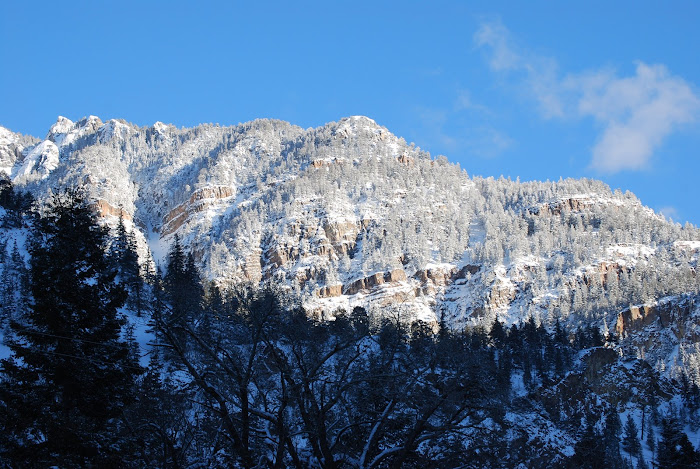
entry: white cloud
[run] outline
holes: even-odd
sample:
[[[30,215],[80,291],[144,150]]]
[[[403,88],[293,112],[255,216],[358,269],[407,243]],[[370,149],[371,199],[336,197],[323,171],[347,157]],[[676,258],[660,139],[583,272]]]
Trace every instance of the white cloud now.
[[[501,71],[518,69],[523,66],[521,56],[514,50],[511,40],[509,31],[499,22],[491,22],[489,23],[483,23],[477,31],[474,37],[476,44],[480,47],[487,46],[491,48],[492,52],[489,63],[493,70]]]
[[[490,52],[488,60],[490,68],[496,72],[507,74],[516,74],[539,104],[540,111],[546,118],[557,117],[564,117],[564,112],[561,94],[562,88],[557,77],[558,71],[557,63],[551,59],[531,54],[524,50],[520,50],[514,43],[510,33],[500,22],[482,23],[474,36],[474,41],[478,47],[487,48]]]
[[[425,108],[419,108],[418,113],[423,123],[423,126],[430,140],[437,142],[442,146],[453,150],[456,146],[456,139],[447,133],[444,128],[448,120],[448,114],[445,110]]]
[[[471,98],[471,94],[466,90],[460,90],[457,97],[455,104],[455,110],[459,111],[460,110],[466,110],[474,107],[474,105]]]
[[[685,81],[677,77],[672,76],[664,65],[648,65],[638,62],[635,76],[620,78],[605,74],[592,80],[588,79],[579,80],[578,90],[580,94],[578,105],[579,112],[583,115],[590,115],[603,124],[605,129],[593,149],[592,167],[605,172],[615,172],[625,169],[639,169],[647,167],[654,150],[660,146],[664,139],[681,125],[695,121],[700,109],[700,100]]]
[[[662,144],[663,140],[683,125],[695,121],[700,113],[700,99],[685,80],[672,75],[664,65],[648,65],[639,61],[634,76],[618,77],[614,71],[605,69],[587,73],[573,74],[560,78],[556,61],[516,49],[509,32],[500,22],[482,24],[474,36],[475,44],[489,51],[489,64],[492,70],[506,75],[517,81],[537,103],[541,114],[546,118],[569,118],[592,117],[602,126],[602,131],[592,149],[591,167],[604,172],[613,173],[623,170],[636,170],[648,167],[654,151]]]

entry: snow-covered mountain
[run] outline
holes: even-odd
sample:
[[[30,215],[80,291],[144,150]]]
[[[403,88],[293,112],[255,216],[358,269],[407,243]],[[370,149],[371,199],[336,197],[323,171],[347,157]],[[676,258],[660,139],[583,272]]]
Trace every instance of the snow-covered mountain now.
[[[301,300],[309,314],[326,322],[275,323],[279,338],[261,347],[249,347],[247,334],[208,309],[204,320],[191,322],[204,338],[221,333],[215,341],[195,341],[181,358],[206,372],[231,409],[241,409],[235,389],[241,389],[260,416],[286,415],[267,400],[279,394],[269,365],[293,349],[295,357],[313,356],[326,347],[333,351],[316,376],[293,375],[310,381],[310,389],[342,389],[342,411],[325,415],[334,433],[364,426],[372,436],[380,425],[368,425],[367,414],[411,423],[418,414],[415,401],[429,403],[458,389],[469,390],[454,402],[485,403],[483,421],[462,415],[451,437],[423,446],[427,458],[451,446],[455,435],[471,458],[479,462],[480,444],[490,448],[478,468],[494,457],[493,467],[578,467],[588,445],[613,444],[598,456],[624,452],[642,468],[644,460],[662,462],[660,444],[673,420],[692,442],[698,441],[700,365],[700,229],[674,224],[645,206],[632,194],[613,190],[595,179],[530,182],[474,177],[442,156],[434,158],[365,117],[354,117],[306,130],[281,121],[260,120],[232,127],[205,125],[185,130],[161,123],[145,128],[92,116],[73,122],[61,116],[42,140],[0,128],[0,185],[6,187],[8,177],[18,189],[31,192],[40,203],[60,187],[85,187],[104,223],[116,228],[119,216],[136,236],[144,268],[162,264],[176,237],[195,256],[204,279],[225,287],[242,283],[275,284]],[[32,217],[24,215],[28,202],[22,195],[5,198],[0,208],[0,339],[11,332],[10,322],[22,308],[22,262],[29,257],[25,244]],[[376,376],[375,365],[393,354],[400,358],[386,366],[417,367],[406,387],[387,386],[392,399],[354,420],[354,395],[366,406],[367,376]],[[222,341],[224,349],[272,355],[242,362],[261,365],[251,386],[231,386],[231,368],[211,362],[211,347],[236,327],[235,338]],[[153,323],[126,308],[136,346],[146,361],[153,342]],[[642,427],[642,449],[633,455],[612,416]],[[352,315],[338,315],[357,306],[369,310],[371,327],[353,325]],[[179,445],[192,463],[216,445]],[[320,435],[302,419],[290,426],[296,435]],[[192,416],[202,400],[187,398],[181,414]],[[438,323],[464,334],[427,334]],[[301,440],[296,445],[309,458],[311,445]],[[196,383],[178,372],[189,393]],[[407,329],[398,321],[426,320]],[[1,343],[0,358],[11,355]],[[455,372],[454,389],[445,386]],[[217,317],[215,328],[207,319]]]
[[[40,199],[61,185],[87,187],[104,219],[113,224],[119,213],[138,231],[144,254],[160,262],[176,235],[194,253],[206,278],[223,285],[244,282],[278,284],[301,296],[309,312],[331,318],[335,310],[362,306],[373,312],[446,323],[454,327],[500,320],[511,324],[533,316],[544,324],[594,322],[626,336],[624,313],[635,305],[672,301],[667,297],[696,292],[700,281],[696,273],[700,244],[700,232],[696,227],[675,225],[643,205],[633,194],[615,191],[596,180],[561,180],[557,182],[524,182],[471,176],[442,156],[435,158],[365,117],[352,117],[308,130],[281,121],[259,120],[231,127],[205,125],[183,130],[159,122],[145,129],[117,119],[103,122],[93,115],[75,122],[60,116],[42,141],[0,128],[0,169],[19,187],[30,191]]]

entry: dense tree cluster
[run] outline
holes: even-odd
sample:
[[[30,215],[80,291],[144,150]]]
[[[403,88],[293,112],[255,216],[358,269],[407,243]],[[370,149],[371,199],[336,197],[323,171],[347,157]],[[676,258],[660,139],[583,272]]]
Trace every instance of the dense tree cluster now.
[[[120,338],[125,320],[116,312],[124,303],[127,293],[115,281],[116,271],[111,268],[105,253],[108,241],[107,229],[97,226],[95,214],[78,192],[70,191],[55,195],[35,220],[29,246],[30,257],[29,280],[31,299],[24,312],[12,320],[5,341],[13,355],[1,361],[0,402],[0,426],[4,435],[0,452],[12,465],[45,466],[57,463],[66,467],[79,467],[88,464],[115,464],[122,459],[124,449],[118,418],[134,398],[136,377],[141,371],[127,343]]]
[[[699,427],[700,391],[691,379],[670,383],[641,361],[624,364],[607,345],[613,338],[592,326],[571,329],[558,320],[549,328],[534,318],[508,327],[500,322],[455,331],[437,324],[409,322],[396,310],[371,318],[363,308],[335,312],[333,320],[321,322],[310,317],[289,294],[276,289],[244,286],[228,289],[203,283],[193,257],[176,236],[163,273],[146,276],[136,257],[133,237],[121,218],[112,234],[98,224],[93,209],[79,191],[60,192],[33,214],[19,217],[31,227],[26,261],[16,246],[2,246],[3,272],[13,272],[19,283],[3,287],[3,331],[12,355],[0,362],[0,457],[10,467],[40,466],[83,467],[101,464],[113,467],[284,467],[355,468],[428,467],[609,467],[694,467],[699,457],[685,430]],[[634,398],[602,393],[601,382],[627,369],[637,391]],[[152,336],[149,346],[136,344],[131,321],[148,321]],[[129,322],[123,314],[125,306],[135,312]],[[140,357],[147,353],[147,367],[141,367]]]
[[[33,202],[33,198],[28,192],[18,191],[9,179],[4,173],[0,173],[0,207],[5,210],[6,214],[2,218],[2,227],[7,228],[16,228],[21,226],[23,217],[28,213]]]

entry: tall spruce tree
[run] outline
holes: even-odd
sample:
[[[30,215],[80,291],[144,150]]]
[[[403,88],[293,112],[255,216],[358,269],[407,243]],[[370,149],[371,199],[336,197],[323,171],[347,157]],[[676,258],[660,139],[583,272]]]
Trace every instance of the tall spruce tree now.
[[[139,263],[138,251],[136,239],[133,231],[128,231],[124,221],[124,213],[121,209],[115,235],[110,247],[110,255],[119,273],[120,281],[127,289],[130,295],[130,300],[129,305],[136,309],[137,313],[140,315],[143,308],[143,280],[141,276],[141,269]]]
[[[114,465],[125,456],[125,442],[117,437],[120,432],[119,417],[134,395],[134,380],[140,369],[120,335],[124,320],[116,311],[125,303],[125,290],[115,282],[115,272],[106,256],[107,230],[97,224],[96,217],[83,195],[74,189],[54,195],[34,225],[30,240],[30,291],[32,299],[25,313],[12,323],[12,337],[6,339],[13,356],[0,362],[0,458],[17,467],[47,467],[53,465],[64,467],[83,467],[101,464]]]
[[[638,435],[638,428],[634,419],[630,414],[627,418],[624,428],[624,433],[622,439],[622,447],[630,455],[638,457],[641,453],[641,444]]]
[[[0,174],[0,207],[6,208],[7,212],[0,222],[3,226],[11,228],[16,228],[21,226],[26,214],[30,210],[33,203],[33,198],[29,192],[17,191],[8,177],[4,174]]]
[[[163,280],[166,297],[170,301],[172,314],[168,320],[178,322],[187,322],[198,316],[201,311],[204,293],[199,273],[194,260],[194,256],[190,253],[186,253],[177,234],[168,256],[167,271]]]
[[[621,420],[615,408],[612,408],[607,411],[605,418],[605,427],[603,433],[603,442],[605,454],[604,460],[606,468],[614,469],[624,467],[625,465],[620,452],[620,436],[622,428]]]
[[[569,467],[573,467],[591,469],[601,469],[605,468],[605,448],[601,441],[601,435],[596,431],[594,423],[593,416],[589,415],[583,428],[579,440],[574,447],[574,454],[569,460]]]
[[[27,269],[23,258],[15,240],[9,255],[5,255],[4,266],[0,280],[0,328],[6,327],[12,319],[17,317],[26,305],[27,281]],[[4,247],[0,246],[5,251]]]

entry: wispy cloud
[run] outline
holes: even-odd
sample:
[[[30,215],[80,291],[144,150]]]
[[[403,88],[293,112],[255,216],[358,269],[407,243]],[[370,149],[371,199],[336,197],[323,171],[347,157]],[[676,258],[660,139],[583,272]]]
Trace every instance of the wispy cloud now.
[[[685,80],[671,74],[664,65],[648,65],[639,61],[634,76],[618,77],[615,71],[604,69],[587,73],[560,75],[557,62],[553,59],[537,55],[516,46],[509,31],[499,22],[483,23],[474,35],[475,44],[487,51],[487,59],[491,70],[517,81],[534,100],[544,118],[570,118],[591,117],[602,126],[602,130],[592,150],[591,166],[597,170],[609,173],[646,168],[654,152],[666,138],[682,125],[696,121],[700,112],[700,99]]]
[[[605,129],[593,149],[592,167],[607,172],[615,172],[625,169],[638,169],[647,167],[654,150],[660,146],[663,140],[681,125],[695,121],[700,111],[700,100],[683,79],[671,75],[664,65],[649,65],[639,62],[636,68],[636,74],[630,77],[618,78],[604,72],[587,76],[573,77],[567,80],[579,94],[578,109],[582,115],[590,115],[603,124]]]
[[[498,71],[504,71],[520,69],[525,67],[524,60],[520,53],[516,51],[511,38],[510,32],[499,22],[488,22],[481,25],[474,36],[474,40],[477,45],[481,47],[486,46],[491,49],[491,54],[489,60],[489,64],[492,69]]]
[[[448,113],[446,110],[425,108],[417,108],[417,114],[422,122],[423,132],[427,137],[429,143],[433,143],[449,150],[455,150],[457,146],[456,142],[456,138],[448,134],[445,129],[448,119]]]

